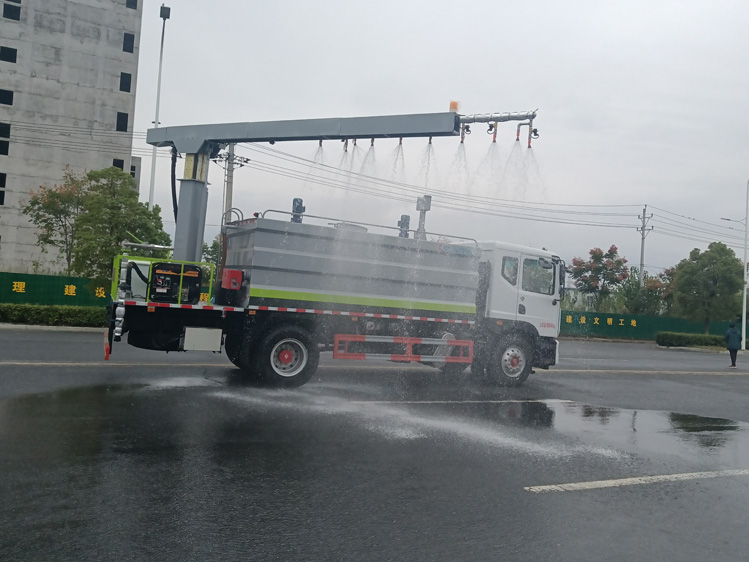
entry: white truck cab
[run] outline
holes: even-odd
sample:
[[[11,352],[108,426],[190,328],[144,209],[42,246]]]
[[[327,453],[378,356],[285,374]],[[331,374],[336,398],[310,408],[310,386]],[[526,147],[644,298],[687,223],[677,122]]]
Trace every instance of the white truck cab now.
[[[478,243],[482,253],[481,262],[489,262],[491,271],[486,303],[485,317],[514,322],[530,324],[541,337],[558,337],[561,315],[560,301],[563,295],[564,284],[564,264],[559,258],[548,251],[495,241]]]

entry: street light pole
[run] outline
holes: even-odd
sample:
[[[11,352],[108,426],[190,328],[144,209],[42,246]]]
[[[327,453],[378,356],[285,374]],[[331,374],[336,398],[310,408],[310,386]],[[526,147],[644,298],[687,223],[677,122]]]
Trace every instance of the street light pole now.
[[[165,29],[166,20],[170,18],[170,8],[162,4],[160,11],[160,16],[163,21],[162,28],[160,52],[157,85],[156,104],[154,124],[154,128],[159,128],[159,111],[162,69]],[[152,150],[150,186],[149,192],[148,209],[151,210],[153,206],[156,166],[157,149],[155,145]]]
[[[746,204],[746,211],[744,223],[745,229],[743,263],[744,273],[743,280],[744,280],[742,304],[742,335],[741,348],[746,350],[746,322],[747,290],[747,247],[749,240],[749,180],[747,181]]]

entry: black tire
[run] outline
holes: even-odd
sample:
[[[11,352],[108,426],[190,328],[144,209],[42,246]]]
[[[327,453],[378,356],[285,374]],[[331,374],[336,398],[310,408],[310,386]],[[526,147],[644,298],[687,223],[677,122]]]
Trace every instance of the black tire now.
[[[528,377],[532,370],[532,354],[530,346],[526,340],[518,336],[503,338],[492,354],[491,359],[486,367],[486,376],[489,381],[502,386],[513,387],[520,386]]]
[[[281,327],[272,331],[265,336],[259,346],[254,358],[254,372],[268,385],[287,388],[299,387],[309,381],[316,371],[319,361],[319,350],[315,341],[306,330],[296,327]]]

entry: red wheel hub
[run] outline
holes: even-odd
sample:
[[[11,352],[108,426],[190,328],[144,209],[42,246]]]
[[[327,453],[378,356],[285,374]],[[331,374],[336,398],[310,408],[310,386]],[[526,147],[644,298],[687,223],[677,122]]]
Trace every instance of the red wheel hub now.
[[[287,364],[291,363],[294,357],[294,353],[288,350],[282,350],[279,354],[279,361],[283,364]]]
[[[519,365],[519,361],[517,357],[512,357],[510,363],[513,368],[517,367]]]

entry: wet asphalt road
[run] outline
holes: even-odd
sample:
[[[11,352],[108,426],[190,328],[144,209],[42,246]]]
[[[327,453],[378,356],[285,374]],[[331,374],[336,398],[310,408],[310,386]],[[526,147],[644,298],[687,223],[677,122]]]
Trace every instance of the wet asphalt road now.
[[[548,373],[539,372],[518,390],[478,385],[469,374],[448,378],[429,368],[323,361],[318,377],[301,389],[281,392],[243,385],[225,357],[205,353],[164,355],[117,345],[109,363],[101,362],[101,334],[0,330],[0,560],[448,560],[680,560],[747,560],[749,499],[749,355],[739,356],[740,369],[729,371],[727,354],[658,350],[651,344],[563,341],[562,364]]]

